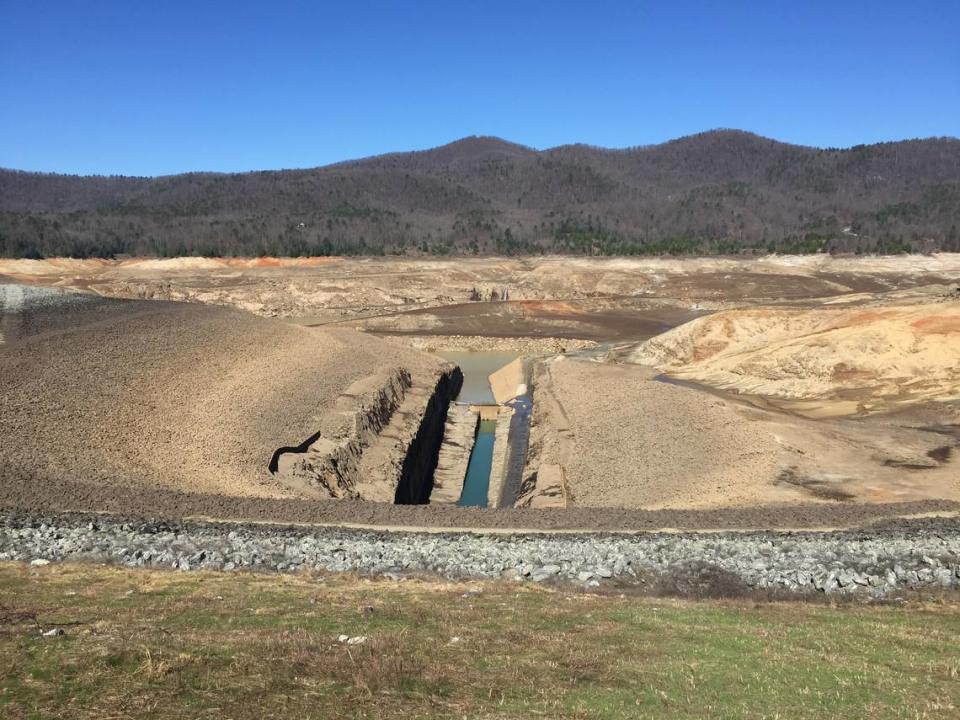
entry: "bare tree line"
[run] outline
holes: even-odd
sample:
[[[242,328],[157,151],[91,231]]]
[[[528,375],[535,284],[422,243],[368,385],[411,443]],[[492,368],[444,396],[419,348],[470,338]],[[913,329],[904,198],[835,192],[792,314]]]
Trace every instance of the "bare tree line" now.
[[[429,151],[396,154],[315,169],[231,174],[196,173],[158,178],[84,177],[0,171],[0,255],[9,257],[150,255],[513,254],[543,253],[612,254],[715,254],[781,252],[853,252],[960,251],[960,140],[945,138],[886,143],[841,150],[793,146],[737,131],[715,131],[654,146],[620,151],[573,145],[540,152],[492,138],[470,138]]]

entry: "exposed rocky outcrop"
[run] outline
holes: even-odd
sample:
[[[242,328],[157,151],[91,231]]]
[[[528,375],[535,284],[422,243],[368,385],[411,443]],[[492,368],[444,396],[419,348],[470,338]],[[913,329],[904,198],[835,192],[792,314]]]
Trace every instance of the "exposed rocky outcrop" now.
[[[383,374],[368,377],[355,382],[337,399],[334,411],[323,416],[320,431],[299,448],[281,448],[275,455],[271,467],[281,479],[297,488],[321,489],[332,498],[359,498],[356,487],[358,482],[360,462],[363,453],[387,426],[412,384],[410,373],[404,368],[395,368]]]

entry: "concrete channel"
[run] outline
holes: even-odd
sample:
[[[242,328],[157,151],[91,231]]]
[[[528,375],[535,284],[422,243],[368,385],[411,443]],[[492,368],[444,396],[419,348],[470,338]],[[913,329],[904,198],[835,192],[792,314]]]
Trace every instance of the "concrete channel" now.
[[[525,461],[529,419],[532,402],[525,383],[523,359],[515,353],[493,352],[446,352],[439,355],[459,365],[464,378],[461,390],[448,411],[433,490],[430,500],[431,504],[455,503],[461,506],[488,507],[509,507],[513,502]]]
[[[273,454],[268,468],[275,477],[293,488],[319,496],[401,504],[448,504],[486,508],[511,507],[516,499],[526,457],[532,399],[527,389],[524,360],[513,352],[452,352],[438,354],[454,364],[416,384],[407,369],[398,367],[379,375],[363,378],[352,385],[336,400],[335,412],[324,418],[319,428],[298,446],[280,447]]]

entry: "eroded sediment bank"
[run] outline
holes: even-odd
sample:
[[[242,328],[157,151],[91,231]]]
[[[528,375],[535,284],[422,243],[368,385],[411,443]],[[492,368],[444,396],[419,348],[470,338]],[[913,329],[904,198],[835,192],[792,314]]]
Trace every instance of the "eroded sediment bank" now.
[[[11,512],[0,515],[0,560],[37,561],[90,561],[138,567],[222,570],[294,571],[304,569],[394,574],[427,572],[453,578],[491,578],[578,583],[593,586],[607,582],[681,594],[772,592],[780,594],[857,593],[878,598],[903,589],[960,588],[960,523],[954,520],[895,521],[859,531],[715,533],[612,535],[492,535],[461,533],[432,534],[281,526],[159,521],[74,514],[58,516]]]
[[[319,490],[331,497],[358,498],[359,467],[363,451],[372,444],[388,424],[413,384],[407,368],[395,368],[383,374],[367,377],[352,384],[336,401],[334,411],[326,414],[322,419],[320,429],[307,441],[297,448],[281,448],[274,454],[270,468],[280,480],[289,484],[295,489]]]

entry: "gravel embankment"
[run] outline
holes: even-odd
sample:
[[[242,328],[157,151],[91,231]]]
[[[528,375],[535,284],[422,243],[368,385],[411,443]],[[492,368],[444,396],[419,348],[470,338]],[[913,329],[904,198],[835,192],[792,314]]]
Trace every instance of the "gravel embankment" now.
[[[825,532],[673,533],[561,535],[386,532],[330,528],[178,522],[115,518],[85,514],[51,515],[10,512],[0,514],[0,560],[42,563],[65,560],[118,564],[123,566],[228,571],[244,569],[270,572],[309,569],[385,574],[431,573],[453,578],[504,578],[577,583],[592,586],[607,584],[636,585],[653,591],[695,595],[754,592],[795,593],[857,593],[880,597],[899,590],[960,588],[960,522],[952,519],[889,521],[864,530]]]

